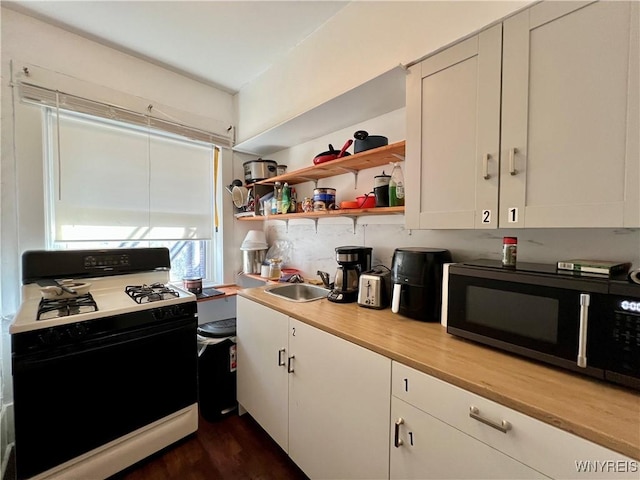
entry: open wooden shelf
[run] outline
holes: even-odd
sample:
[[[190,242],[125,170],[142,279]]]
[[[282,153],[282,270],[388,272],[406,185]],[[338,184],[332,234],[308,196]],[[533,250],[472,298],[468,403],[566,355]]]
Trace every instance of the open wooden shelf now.
[[[347,173],[355,173],[362,170],[404,160],[405,152],[405,141],[401,141],[392,144],[358,153],[316,165],[314,165],[256,182],[255,185],[272,185],[277,181],[282,183],[286,182],[291,185],[312,181],[317,182],[317,180]]]
[[[404,214],[405,206],[398,206],[396,207],[382,207],[362,209],[344,209],[296,213],[285,214],[246,216],[238,217],[238,220],[244,221],[286,220],[299,219],[318,219],[336,217],[355,217],[377,215],[395,215]]]

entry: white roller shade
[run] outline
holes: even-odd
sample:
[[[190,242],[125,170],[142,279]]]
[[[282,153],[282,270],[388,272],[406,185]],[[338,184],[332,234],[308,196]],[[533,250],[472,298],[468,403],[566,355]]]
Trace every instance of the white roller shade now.
[[[78,241],[97,241],[210,239],[212,230],[213,145],[170,137],[159,132],[77,114],[60,111],[59,116],[53,108],[48,114],[48,128],[52,147],[49,153],[51,186],[54,200],[53,208],[54,240],[63,242]]]

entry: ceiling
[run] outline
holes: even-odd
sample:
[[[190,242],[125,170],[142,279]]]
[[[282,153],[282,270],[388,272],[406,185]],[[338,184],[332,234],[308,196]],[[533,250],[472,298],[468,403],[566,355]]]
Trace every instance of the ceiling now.
[[[3,1],[1,5],[35,17],[119,50],[231,93],[236,93],[246,84],[262,74],[349,3],[345,1],[247,1],[185,0],[163,1],[126,1],[122,0],[100,1]]]

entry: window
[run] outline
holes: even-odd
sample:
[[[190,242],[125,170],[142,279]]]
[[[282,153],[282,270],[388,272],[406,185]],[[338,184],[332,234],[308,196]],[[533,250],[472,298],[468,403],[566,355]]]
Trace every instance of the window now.
[[[50,248],[69,249],[166,246],[170,250],[172,267],[170,274],[172,281],[178,281],[187,276],[197,276],[212,279],[214,250],[212,235],[214,164],[215,146],[210,143],[193,140],[151,128],[53,108],[45,108],[45,122],[48,241]]]

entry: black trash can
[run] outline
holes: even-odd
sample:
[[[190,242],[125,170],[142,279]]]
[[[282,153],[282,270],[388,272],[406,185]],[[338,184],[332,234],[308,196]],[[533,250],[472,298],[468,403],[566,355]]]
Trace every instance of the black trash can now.
[[[233,412],[237,409],[236,388],[236,318],[210,322],[199,326],[197,331],[198,347],[198,401],[200,413],[205,420],[213,422],[221,419]]]

